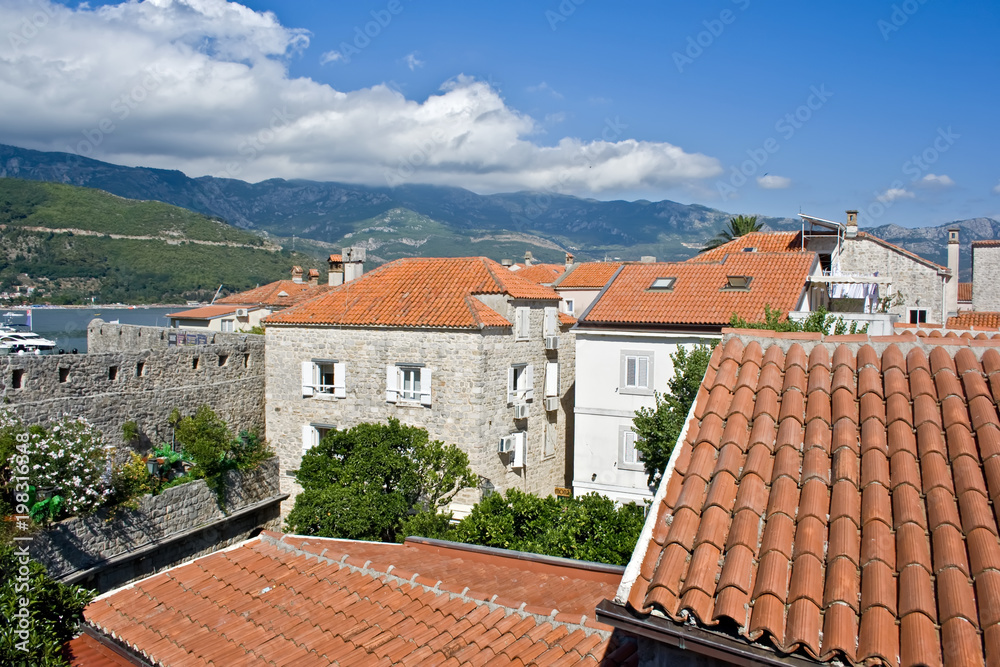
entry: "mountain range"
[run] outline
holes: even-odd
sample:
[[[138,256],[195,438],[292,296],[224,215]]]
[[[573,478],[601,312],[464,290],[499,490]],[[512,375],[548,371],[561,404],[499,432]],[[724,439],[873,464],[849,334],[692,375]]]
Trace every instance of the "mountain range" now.
[[[161,201],[221,219],[233,225],[277,238],[278,242],[318,256],[346,245],[364,245],[374,263],[412,255],[434,256],[485,255],[490,257],[519,259],[527,249],[543,261],[563,261],[565,251],[581,259],[635,259],[648,254],[665,261],[687,259],[720,230],[732,214],[696,204],[688,205],[670,201],[603,201],[549,192],[523,192],[483,195],[459,188],[410,184],[390,188],[317,181],[272,179],[256,183],[207,176],[191,178],[179,171],[116,165],[68,153],[42,152],[0,144],[0,177],[56,182],[100,189],[124,198]],[[889,224],[864,230],[942,264],[946,262],[947,229],[956,226],[962,229],[962,280],[969,279],[970,241],[1000,238],[1000,222],[985,217],[932,227],[910,228]],[[759,217],[771,230],[799,229],[798,218]]]

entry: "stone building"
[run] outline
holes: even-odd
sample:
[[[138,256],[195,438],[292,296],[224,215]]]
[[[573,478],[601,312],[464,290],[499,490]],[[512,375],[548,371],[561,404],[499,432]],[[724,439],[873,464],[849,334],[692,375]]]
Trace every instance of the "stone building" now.
[[[988,311],[995,312],[1000,311],[1000,290],[997,286],[1000,282],[1000,241],[994,240],[984,240],[972,242],[972,265],[973,273],[971,301],[972,309],[978,311]]]
[[[293,495],[299,490],[292,476],[304,451],[317,444],[327,431],[395,417],[405,424],[426,428],[431,438],[460,446],[469,456],[473,470],[499,492],[514,487],[544,496],[567,484],[567,434],[571,428],[574,375],[572,319],[558,313],[559,295],[551,289],[524,279],[487,258],[411,258],[394,261],[303,304],[282,311],[266,318],[266,405],[267,437],[280,455],[282,490]],[[452,508],[460,514],[480,499],[480,489],[467,489],[458,495]]]

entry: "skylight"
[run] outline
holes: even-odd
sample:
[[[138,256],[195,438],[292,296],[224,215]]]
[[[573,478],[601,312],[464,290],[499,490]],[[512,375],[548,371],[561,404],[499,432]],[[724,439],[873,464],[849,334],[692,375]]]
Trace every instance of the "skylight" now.
[[[736,290],[748,290],[752,280],[752,276],[738,275],[727,276],[727,283],[723,289]]]
[[[744,247],[742,250],[742,252],[755,252],[757,249],[754,247]]]
[[[672,291],[676,281],[676,277],[657,277],[649,287],[650,290],[667,291]]]

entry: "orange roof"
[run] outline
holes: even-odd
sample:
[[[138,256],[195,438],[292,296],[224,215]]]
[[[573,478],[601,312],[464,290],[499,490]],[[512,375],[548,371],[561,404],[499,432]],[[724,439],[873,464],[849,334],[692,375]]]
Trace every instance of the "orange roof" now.
[[[524,299],[558,300],[560,296],[553,290],[521,277],[500,264],[485,257],[465,258],[404,258],[386,264],[349,283],[332,289],[315,299],[272,315],[264,320],[269,324],[289,324],[469,328],[481,328],[487,326],[510,326],[510,321],[473,297],[478,294],[495,294]]]
[[[627,264],[580,320],[581,326],[594,323],[634,325],[639,324],[692,324],[727,325],[734,312],[750,321],[762,320],[766,304],[785,313],[797,307],[816,257],[814,253],[739,253],[728,255],[725,262],[687,262],[640,264]],[[748,290],[726,290],[727,275],[751,276]],[[656,278],[676,278],[672,291],[650,290],[651,285]]]
[[[692,262],[713,261],[721,261],[726,255],[745,251],[744,248],[753,248],[758,252],[802,252],[801,232],[762,232],[749,233],[712,249],[702,252],[688,260]]]
[[[343,262],[343,259],[341,254],[331,254],[328,259],[329,262]]]
[[[522,277],[537,283],[547,285],[553,283],[558,277],[564,273],[566,268],[564,264],[533,264],[527,267],[520,265],[514,265],[520,267],[515,272]]]
[[[975,248],[982,247],[1000,247],[1000,240],[993,239],[995,240],[981,240],[973,241],[971,245]]]
[[[289,279],[277,281],[246,291],[230,295],[216,301],[220,303],[262,305],[279,309],[298,304],[330,289],[330,285],[324,284],[311,285],[307,282],[296,282]]]
[[[64,651],[71,667],[133,667],[136,663],[118,654],[110,647],[102,643],[88,634],[84,633],[65,644]]]
[[[608,281],[623,264],[622,262],[591,262],[572,265],[557,282],[555,287],[569,289],[584,289],[591,288],[598,289],[604,287]]]
[[[116,640],[143,654],[152,664],[188,665],[257,664],[303,665],[420,664],[485,664],[491,660],[504,664],[619,665],[635,659],[636,639],[594,620],[596,603],[613,595],[623,568],[575,564],[499,550],[412,539],[401,545],[289,536],[266,532],[259,537],[163,572],[95,600],[85,609],[85,620],[108,643]]]
[[[858,665],[895,667],[1000,664],[1000,526],[991,505],[1000,495],[1000,354],[995,341],[918,341],[912,337],[789,335],[732,331],[714,351],[685,433],[665,474],[632,563],[638,579],[623,583],[616,598],[656,625],[654,610],[668,617],[677,634],[701,632],[739,643],[745,651],[765,646],[768,653]]]
[[[949,317],[947,321],[946,328],[951,329],[963,329],[982,328],[995,329],[1000,328],[1000,312],[982,311],[960,311],[956,317]]]
[[[958,285],[958,302],[972,302],[972,282],[960,282]]]
[[[167,317],[179,319],[200,319],[204,320],[211,319],[225,315],[231,314],[243,306],[226,304],[228,305],[211,305],[174,313],[167,314]]]

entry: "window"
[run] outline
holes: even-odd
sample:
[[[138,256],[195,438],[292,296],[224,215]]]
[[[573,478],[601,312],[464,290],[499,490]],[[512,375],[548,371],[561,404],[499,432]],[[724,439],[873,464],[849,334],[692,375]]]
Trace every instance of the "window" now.
[[[221,320],[221,331],[229,333],[234,332],[234,327],[235,323],[234,320]]]
[[[545,372],[545,397],[555,397],[559,396],[559,362],[547,362]]]
[[[386,401],[392,403],[417,403],[427,406],[431,406],[431,385],[432,377],[431,370],[421,364],[399,364],[386,366]]]
[[[65,383],[68,381],[69,373],[69,368],[58,368],[58,378],[59,383]]]
[[[544,336],[554,336],[559,334],[558,315],[558,307],[546,307],[544,310]]]
[[[221,367],[226,365],[227,364],[229,355],[227,354],[220,354],[218,357],[218,366]]]
[[[652,352],[636,351],[626,351],[622,351],[621,358],[620,393],[648,395],[652,395],[652,376],[653,356]]]
[[[635,446],[637,438],[636,433],[632,431],[630,426],[623,425],[619,427],[619,453],[618,468],[626,470],[644,471],[643,460],[641,452],[637,450]]]
[[[145,375],[145,366],[144,362],[139,361],[136,365],[136,371],[135,373],[136,377],[141,377]]]
[[[314,396],[330,398],[346,398],[346,363],[333,360],[313,360],[302,362],[302,396]]]
[[[676,281],[676,277],[657,277],[652,283],[649,288],[649,290],[662,291],[672,291]]]
[[[12,374],[11,385],[13,389],[21,389],[23,385],[24,369],[13,369]]]
[[[752,280],[752,276],[738,275],[729,275],[727,279],[726,285],[721,289],[726,290],[749,290]]]
[[[108,381],[115,381],[117,377],[118,373],[118,366],[110,366],[108,369]]]
[[[912,308],[908,310],[908,315],[909,323],[914,324],[927,323],[927,309],[920,309]]]
[[[303,426],[302,449],[303,455],[312,448],[319,445],[323,438],[331,431],[336,429],[336,425],[326,424],[308,424]]]
[[[574,315],[575,311],[575,299],[565,299],[565,312],[570,315]]]
[[[193,357],[192,360],[192,370],[198,370],[199,366],[199,357]]]
[[[512,404],[521,403],[533,400],[533,368],[531,364],[521,364],[510,366],[508,374],[508,404]]]
[[[543,457],[547,458],[555,455],[557,440],[557,434],[556,423],[553,421],[547,421],[546,424],[544,448],[543,453]]]
[[[530,308],[526,307],[517,307],[515,310],[515,324],[514,322],[515,338],[518,340],[525,340],[529,338],[530,328]]]

